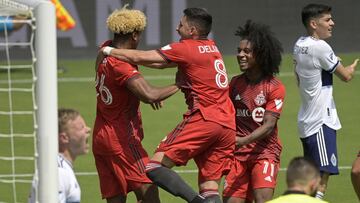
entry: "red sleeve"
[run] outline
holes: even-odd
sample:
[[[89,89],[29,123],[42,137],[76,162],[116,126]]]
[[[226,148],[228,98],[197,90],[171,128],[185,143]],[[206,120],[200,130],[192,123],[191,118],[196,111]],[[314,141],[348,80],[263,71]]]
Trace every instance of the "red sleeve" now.
[[[273,87],[269,94],[266,106],[266,112],[272,113],[275,117],[280,118],[280,114],[281,114],[284,102],[285,94],[285,88],[283,84],[279,83],[278,85],[274,86]]]
[[[175,43],[169,44],[157,50],[164,59],[169,62],[180,63],[182,63],[188,60],[188,56],[187,56],[190,51],[189,52],[188,48],[185,43],[181,42],[177,42]]]
[[[117,84],[121,85],[125,83],[131,78],[137,75],[140,75],[140,73],[137,69],[137,66],[124,62],[112,57],[107,57],[109,61],[108,60],[109,64],[113,67],[114,75],[114,79],[119,83]]]
[[[108,40],[104,42],[99,46],[99,50],[100,49],[106,46],[110,46],[112,44],[112,40]]]

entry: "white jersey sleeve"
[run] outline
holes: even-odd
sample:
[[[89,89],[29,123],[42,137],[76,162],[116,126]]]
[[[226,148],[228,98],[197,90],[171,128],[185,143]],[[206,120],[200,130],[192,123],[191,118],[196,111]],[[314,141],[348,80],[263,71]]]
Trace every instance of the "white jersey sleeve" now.
[[[334,53],[332,49],[325,41],[321,40],[320,39],[316,45],[317,46],[313,46],[313,60],[315,66],[319,67],[324,70],[328,72],[333,73],[339,63],[339,61],[337,57]]]

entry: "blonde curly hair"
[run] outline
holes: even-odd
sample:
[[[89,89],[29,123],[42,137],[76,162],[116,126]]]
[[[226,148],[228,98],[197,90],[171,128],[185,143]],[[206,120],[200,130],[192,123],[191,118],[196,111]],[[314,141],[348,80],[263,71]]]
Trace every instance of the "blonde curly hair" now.
[[[133,10],[127,9],[128,5],[127,3],[122,9],[118,9],[113,12],[113,13],[109,15],[106,22],[109,29],[111,31],[117,34],[126,34],[131,33],[136,31],[140,32],[144,30],[146,25],[146,17],[142,11],[138,10]]]

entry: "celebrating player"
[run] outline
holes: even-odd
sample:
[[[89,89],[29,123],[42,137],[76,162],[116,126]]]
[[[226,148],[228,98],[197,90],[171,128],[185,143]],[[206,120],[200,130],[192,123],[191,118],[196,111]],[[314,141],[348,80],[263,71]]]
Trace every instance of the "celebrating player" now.
[[[156,203],[160,202],[157,188],[147,177],[145,171],[145,166],[149,160],[148,156],[141,143],[143,136],[143,131],[140,110],[139,108],[140,100],[146,103],[154,103],[155,108],[159,107],[160,102],[178,91],[177,85],[172,85],[161,88],[154,87],[147,83],[138,70],[137,66],[118,59],[114,57],[109,56],[104,58],[98,57],[97,62],[96,73],[97,110],[93,138],[93,149],[97,170],[99,175],[102,197],[106,199],[108,203],[124,203],[129,192],[134,191],[138,201],[144,203]],[[107,26],[114,34],[113,40],[108,41],[103,45],[110,45],[117,48],[126,49],[136,49],[139,42],[141,34],[146,25],[146,17],[140,10],[130,10],[125,7],[123,9],[114,11],[107,19]]]
[[[295,65],[295,71],[297,76],[300,95],[302,103],[298,115],[298,127],[304,151],[304,156],[312,158],[319,166],[322,178],[319,189],[316,197],[323,199],[329,176],[338,174],[338,160],[336,142],[336,131],[341,128],[332,94],[333,90],[333,72],[343,81],[347,82],[352,79],[359,59],[356,59],[351,65],[344,67],[334,53],[332,49],[324,40],[332,36],[332,32],[334,25],[331,13],[331,7],[326,5],[318,4],[309,4],[302,9],[302,21],[307,31],[307,36],[300,37],[297,41],[294,47],[293,54]]]
[[[207,39],[212,23],[212,17],[205,9],[197,8],[186,8],[177,29],[181,38],[180,42],[171,43],[157,50],[145,51],[107,48],[103,48],[103,52],[117,57],[130,63],[147,65],[156,63],[160,66],[177,64],[178,68],[176,79],[177,84],[185,95],[188,110],[184,115],[184,119],[160,144],[147,167],[147,175],[154,183],[176,196],[179,196],[188,202],[202,202],[206,201],[221,202],[218,190],[218,185],[221,177],[229,171],[230,165],[233,160],[233,153],[235,146],[235,114],[233,106],[228,96],[228,80],[222,56],[213,40]],[[193,158],[199,169],[198,182],[201,195],[199,195],[181,179],[179,175],[170,169],[174,166],[186,165],[188,161]]]
[[[278,136],[277,121],[280,117],[283,105],[285,94],[285,88],[279,79],[273,76],[278,73],[281,60],[282,47],[280,43],[274,36],[268,26],[248,20],[243,27],[239,27],[235,35],[240,37],[240,41],[238,49],[237,60],[243,74],[233,77],[230,83],[230,97],[236,110],[236,128],[237,134],[236,139],[235,162],[230,172],[226,178],[225,186],[223,194],[225,203],[240,203],[246,200],[252,201],[254,198],[256,203],[261,203],[271,199],[273,195],[280,162],[281,145]]]
[[[58,203],[80,202],[81,198],[81,191],[75,175],[73,169],[73,164],[77,156],[88,153],[89,150],[88,139],[91,130],[86,124],[79,112],[73,109],[68,109],[62,108],[58,110],[58,128],[59,132],[58,136],[59,142],[59,152],[57,160],[58,164],[58,168],[59,182],[58,187],[59,190],[58,195],[59,199]],[[35,189],[38,183],[37,183],[36,178],[33,182],[31,194],[29,198],[29,203],[34,203],[35,201],[36,190]]]

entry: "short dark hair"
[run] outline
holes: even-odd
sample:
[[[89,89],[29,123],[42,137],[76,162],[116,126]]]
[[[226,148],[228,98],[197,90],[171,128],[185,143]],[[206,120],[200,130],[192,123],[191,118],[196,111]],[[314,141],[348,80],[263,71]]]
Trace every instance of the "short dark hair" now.
[[[196,26],[200,33],[198,33],[202,36],[206,36],[210,33],[212,25],[212,17],[205,8],[186,8],[183,12],[189,22],[194,24],[194,26]]]
[[[304,7],[303,7],[301,15],[302,19],[302,22],[305,27],[307,27],[311,19],[320,17],[321,15],[330,13],[332,9],[331,7],[326,5],[320,4],[309,4]]]
[[[286,178],[288,186],[293,186],[297,184],[304,185],[305,185],[310,181],[317,177],[320,177],[320,173],[318,167],[314,161],[313,160],[306,157],[294,157],[290,162],[287,169]]]
[[[271,76],[279,73],[279,68],[282,58],[281,53],[284,51],[280,42],[275,36],[273,32],[271,31],[269,26],[261,23],[257,23],[250,20],[247,20],[246,24],[242,28],[240,25],[235,33],[235,35],[240,37],[242,39],[247,40],[251,43],[252,47],[252,51],[254,55],[256,62],[259,66],[265,76]]]

